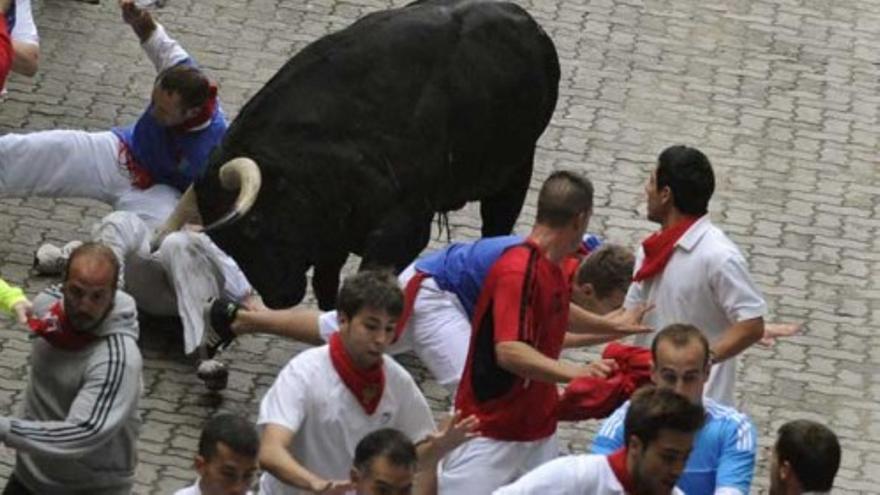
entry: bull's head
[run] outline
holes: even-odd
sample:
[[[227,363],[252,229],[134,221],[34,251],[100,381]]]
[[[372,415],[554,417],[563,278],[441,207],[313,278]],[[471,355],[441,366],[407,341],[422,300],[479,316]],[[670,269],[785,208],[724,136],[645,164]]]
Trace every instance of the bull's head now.
[[[252,159],[241,157],[229,161],[220,167],[219,178],[221,185],[228,190],[239,190],[239,194],[232,208],[222,216],[203,228],[203,232],[208,233],[235,222],[247,213],[256,200],[262,182],[259,167]],[[178,230],[187,223],[201,224],[201,217],[199,213],[195,189],[192,184],[184,193],[175,209],[160,229],[156,233],[151,243],[152,250],[157,250],[162,241],[170,233]]]

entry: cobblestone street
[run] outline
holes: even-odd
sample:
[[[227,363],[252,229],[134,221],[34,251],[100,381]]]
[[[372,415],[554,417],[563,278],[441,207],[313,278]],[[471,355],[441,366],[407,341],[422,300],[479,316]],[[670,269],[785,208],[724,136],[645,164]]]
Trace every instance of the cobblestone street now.
[[[740,360],[739,405],[754,418],[761,446],[771,446],[779,425],[796,417],[825,421],[841,438],[844,454],[834,494],[880,493],[880,171],[877,167],[880,107],[880,0],[556,0],[529,0],[522,3],[554,39],[563,69],[555,117],[540,141],[530,195],[517,230],[524,234],[533,219],[538,184],[554,169],[575,168],[586,172],[596,185],[597,207],[589,230],[608,240],[634,246],[656,227],[645,219],[643,185],[661,149],[680,142],[701,148],[713,162],[718,182],[711,206],[712,219],[738,243],[770,305],[772,321],[804,322],[805,332],[771,347],[754,347]],[[115,0],[105,0],[98,6],[67,0],[33,0],[41,41],[40,70],[34,79],[12,76],[0,108],[0,134],[58,128],[101,130],[135,120],[147,103],[154,73],[129,27],[122,22]],[[140,333],[145,362],[140,461],[135,494],[169,494],[193,481],[192,460],[202,422],[218,409],[230,410],[255,418],[260,399],[281,367],[303,346],[269,337],[243,337],[223,354],[231,369],[229,388],[220,395],[208,394],[183,353],[178,322],[145,317]],[[376,0],[172,0],[155,15],[219,83],[222,101],[229,119],[290,56],[321,35],[338,30],[370,11],[406,3]],[[22,285],[30,296],[57,280],[31,272],[32,252],[40,244],[86,238],[91,225],[110,209],[93,201],[27,199],[0,200],[0,273],[6,281]],[[4,319],[0,323],[0,414],[16,413],[23,397],[30,345],[24,331]],[[449,406],[445,390],[431,380],[413,356],[400,358],[414,373],[438,415]],[[479,236],[478,208],[471,205],[450,216],[452,239],[465,240]],[[566,450],[582,452],[598,423],[566,424],[561,432]],[[764,493],[767,486],[767,453],[761,450],[752,493]],[[0,479],[5,479],[14,464],[14,451],[0,446]],[[581,360],[595,357],[594,351],[567,354]],[[446,232],[433,236],[432,247],[446,242]]]

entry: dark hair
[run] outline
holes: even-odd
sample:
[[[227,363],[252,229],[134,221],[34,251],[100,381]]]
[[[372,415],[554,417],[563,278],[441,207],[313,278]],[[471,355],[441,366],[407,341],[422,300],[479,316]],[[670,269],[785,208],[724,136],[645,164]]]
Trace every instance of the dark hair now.
[[[375,458],[384,457],[393,465],[410,469],[415,469],[417,464],[417,456],[414,444],[404,433],[394,429],[386,428],[372,432],[361,439],[355,448],[354,467],[362,472],[367,472]]]
[[[710,347],[707,339],[703,333],[693,325],[678,323],[669,325],[662,329],[655,337],[651,345],[651,351],[652,359],[656,364],[657,360],[657,350],[658,346],[661,341],[670,341],[675,348],[681,348],[696,340],[700,343],[704,351],[704,366],[709,365],[710,351]]]
[[[156,77],[156,84],[163,90],[179,94],[184,108],[186,110],[202,106],[211,96],[210,81],[204,73],[199,69],[195,67],[183,64],[178,64],[163,71]]]
[[[252,422],[231,413],[219,413],[210,418],[203,428],[198,445],[198,454],[208,461],[217,453],[217,443],[223,443],[236,453],[247,457],[256,458],[259,448],[259,438],[256,428]]]
[[[840,464],[841,448],[837,437],[834,432],[825,426],[816,422],[802,419],[788,422],[779,428],[775,448],[780,464],[785,461],[790,464],[804,491],[830,491]]]
[[[656,186],[658,190],[667,186],[671,189],[674,206],[684,214],[693,215],[704,215],[708,210],[708,203],[714,191],[715,181],[712,167],[706,155],[697,149],[681,145],[667,147],[659,156],[656,172]]]
[[[578,215],[592,210],[594,192],[592,183],[585,177],[575,172],[562,170],[552,173],[543,184],[539,193],[536,218],[536,222],[554,228],[562,227]]]
[[[399,316],[403,309],[403,294],[398,284],[397,278],[388,270],[365,270],[346,278],[340,289],[337,301],[337,308],[339,313],[353,319],[362,308],[367,307],[386,312],[393,316]]]
[[[624,431],[627,447],[632,436],[638,437],[645,446],[651,444],[659,435],[661,430],[665,429],[685,433],[692,433],[697,431],[702,427],[704,420],[704,410],[702,405],[692,403],[686,398],[671,390],[650,386],[645,386],[638,390],[632,397],[624,422]]]
[[[84,243],[73,250],[70,254],[64,267],[62,280],[66,282],[69,277],[70,268],[74,263],[77,258],[82,257],[95,258],[100,259],[111,265],[113,272],[112,287],[115,292],[118,282],[120,270],[120,262],[116,255],[106,244],[90,241]]]
[[[578,269],[576,279],[578,284],[590,283],[598,296],[602,298],[607,297],[615,290],[626,291],[631,283],[634,266],[634,256],[631,250],[622,246],[614,244],[605,244],[584,259]]]

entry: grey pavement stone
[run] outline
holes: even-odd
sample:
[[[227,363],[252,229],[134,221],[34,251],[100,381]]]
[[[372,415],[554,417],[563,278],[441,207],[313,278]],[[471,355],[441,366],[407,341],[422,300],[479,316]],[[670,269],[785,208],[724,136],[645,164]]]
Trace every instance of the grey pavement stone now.
[[[579,168],[596,183],[597,210],[590,229],[612,241],[634,246],[654,228],[644,217],[642,185],[659,150],[678,141],[703,148],[714,162],[719,179],[711,215],[742,248],[777,320],[803,321],[807,332],[770,348],[749,349],[740,363],[739,402],[755,421],[762,446],[770,446],[777,427],[787,420],[805,416],[826,422],[842,436],[845,454],[835,493],[880,493],[880,291],[873,275],[880,273],[880,250],[877,154],[880,5],[877,1],[739,0],[706,3],[693,0],[522,0],[557,43],[562,67],[560,98],[553,121],[539,143],[533,186],[557,168]],[[99,130],[136,119],[146,103],[154,74],[112,0],[97,6],[63,0],[34,0],[42,42],[41,68],[36,78],[11,77],[8,94],[0,104],[0,132],[24,132],[61,127]],[[230,388],[219,397],[206,394],[182,353],[178,326],[160,319],[144,324],[145,390],[141,407],[144,419],[136,494],[168,494],[194,478],[189,468],[202,422],[218,408],[255,417],[260,398],[282,365],[304,346],[267,337],[244,337],[223,354],[231,366]],[[288,57],[309,42],[373,10],[406,3],[371,0],[197,0],[173,0],[156,15],[219,81],[224,108],[231,117]],[[33,294],[55,280],[38,277],[29,270],[31,251],[42,242],[83,238],[108,207],[89,201],[29,199],[0,200],[0,273]],[[22,332],[5,321],[0,326],[0,414],[17,412],[26,382],[29,345]],[[448,407],[448,397],[412,355],[400,359],[417,377],[438,414]],[[478,209],[471,205],[450,216],[452,239],[473,239],[479,232]],[[567,451],[583,451],[597,426],[596,422],[564,425],[559,432]],[[525,233],[534,215],[536,188],[532,190],[516,230]],[[753,493],[766,492],[767,457],[761,452]],[[12,450],[0,448],[0,478],[7,475],[15,459]],[[593,359],[596,350],[565,353],[571,359]],[[430,246],[439,247],[447,236],[436,233]]]

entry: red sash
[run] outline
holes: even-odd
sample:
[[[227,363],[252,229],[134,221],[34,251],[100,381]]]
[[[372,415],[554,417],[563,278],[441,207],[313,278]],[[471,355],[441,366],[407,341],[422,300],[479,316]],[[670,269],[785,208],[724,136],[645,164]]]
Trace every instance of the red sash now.
[[[329,349],[331,361],[336,371],[344,383],[356,398],[369,416],[374,413],[380,401],[384,391],[385,379],[383,367],[381,362],[369,370],[363,370],[356,367],[345,348],[338,331],[331,336],[329,343]]]
[[[635,486],[627,468],[627,451],[626,447],[624,447],[607,456],[608,462],[615,476],[622,486],[627,494],[634,494]]]
[[[645,240],[642,244],[645,256],[641,267],[633,278],[633,282],[640,282],[650,278],[662,272],[675,250],[676,243],[699,218],[689,216],[677,224],[654,233]]]
[[[131,184],[139,189],[149,189],[154,183],[150,173],[140,165],[135,158],[130,149],[122,140],[119,140],[119,161],[129,173]]]
[[[28,318],[28,325],[34,334],[39,336],[55,347],[61,349],[74,351],[79,350],[94,342],[97,338],[95,335],[87,332],[80,332],[74,329],[71,325],[63,310],[62,302],[58,301],[50,309],[48,315],[42,318],[36,318],[32,317]]]
[[[414,274],[409,280],[406,285],[403,292],[404,298],[404,306],[401,314],[397,321],[395,329],[395,335],[392,343],[397,342],[405,329],[406,325],[414,310],[414,303],[423,280],[430,277],[429,274],[416,270]]]

